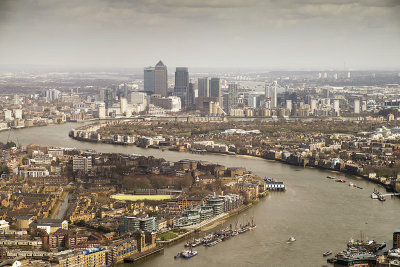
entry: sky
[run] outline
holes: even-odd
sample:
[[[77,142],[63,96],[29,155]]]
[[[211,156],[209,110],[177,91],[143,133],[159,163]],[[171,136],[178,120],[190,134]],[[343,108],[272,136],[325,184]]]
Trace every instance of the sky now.
[[[244,68],[274,70],[315,70],[319,69],[346,70],[374,70],[385,69],[400,70],[400,0],[198,0],[0,0],[0,65],[28,65],[100,68],[135,68],[154,65],[161,59],[168,67],[177,66],[220,68]]]

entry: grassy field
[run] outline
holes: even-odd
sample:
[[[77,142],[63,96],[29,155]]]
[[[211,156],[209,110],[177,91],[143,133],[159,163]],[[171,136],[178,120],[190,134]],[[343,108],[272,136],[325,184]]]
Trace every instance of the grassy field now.
[[[140,201],[138,200],[164,200],[169,199],[172,197],[169,195],[131,195],[119,194],[115,194],[117,195],[112,195],[111,198],[119,200]]]

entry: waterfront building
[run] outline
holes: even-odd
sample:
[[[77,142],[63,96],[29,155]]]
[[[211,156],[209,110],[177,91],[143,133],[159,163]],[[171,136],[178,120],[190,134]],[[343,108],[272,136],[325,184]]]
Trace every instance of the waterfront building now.
[[[168,81],[168,79],[167,66],[160,60],[156,65],[154,69],[154,93],[157,94],[161,95],[163,97],[167,97]]]
[[[187,106],[189,101],[188,102],[189,90],[189,75],[188,68],[186,67],[177,67],[176,69],[175,76],[175,80],[174,95],[180,98],[183,107]]]
[[[399,232],[394,232],[393,235],[393,249],[397,249],[400,248],[400,232],[398,231]]]
[[[210,83],[210,79],[208,77],[198,78],[198,96],[201,97],[210,97],[210,87],[209,89]]]
[[[224,211],[224,199],[219,197],[214,196],[213,198],[207,199],[207,205],[211,206],[213,209],[214,216],[216,216],[223,213]]]
[[[101,247],[92,248],[76,251],[70,250],[62,251],[55,254],[54,255],[53,263],[58,264],[59,267],[65,267],[80,266],[91,267],[106,266],[106,250]]]
[[[144,90],[150,92],[154,93],[155,89],[155,68],[153,67],[148,67],[144,68]]]
[[[127,112],[127,99],[123,97],[121,98],[120,99],[120,113],[123,114]]]

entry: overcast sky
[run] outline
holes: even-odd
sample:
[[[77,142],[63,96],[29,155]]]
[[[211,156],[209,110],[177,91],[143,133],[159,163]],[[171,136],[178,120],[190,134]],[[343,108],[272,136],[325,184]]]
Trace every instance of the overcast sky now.
[[[256,68],[271,69],[360,69],[400,69],[400,0],[198,0],[0,0],[0,64],[24,64],[78,67],[139,67],[154,65],[160,58],[168,66]]]

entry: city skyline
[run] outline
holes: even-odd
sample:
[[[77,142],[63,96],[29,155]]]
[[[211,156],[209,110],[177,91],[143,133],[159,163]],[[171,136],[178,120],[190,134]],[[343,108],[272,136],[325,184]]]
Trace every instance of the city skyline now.
[[[400,3],[396,1],[317,1],[302,0],[292,1],[260,1],[252,0],[185,2],[176,0],[164,1],[87,1],[83,2],[68,1],[31,1],[27,3],[6,0],[0,3],[0,36],[4,37],[0,42],[0,55],[2,59],[2,65],[32,65],[83,68],[137,68],[151,64],[161,58],[171,66],[227,68],[294,69],[399,69],[400,20],[395,16],[400,12]]]

